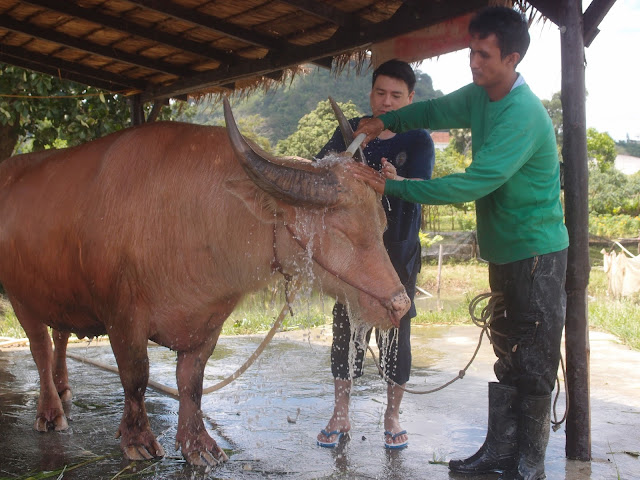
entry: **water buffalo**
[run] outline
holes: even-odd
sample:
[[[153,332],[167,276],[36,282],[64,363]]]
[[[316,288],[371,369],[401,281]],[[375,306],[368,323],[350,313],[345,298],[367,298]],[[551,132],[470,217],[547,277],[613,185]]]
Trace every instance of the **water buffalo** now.
[[[347,174],[344,162],[321,164],[295,158],[271,158],[241,137],[225,100],[227,128],[165,122],[133,127],[74,148],[11,157],[0,164],[0,280],[29,339],[40,377],[40,391],[35,428],[40,431],[68,428],[61,401],[70,397],[64,354],[69,331],[88,338],[107,333],[117,362],[125,397],[124,411],[118,432],[125,457],[135,460],[165,455],[150,428],[144,402],[148,378],[148,338],[177,352],[179,415],[176,441],[188,463],[214,465],[227,457],[206,431],[200,412],[204,366],[215,348],[223,323],[244,294],[262,288],[282,273],[297,274],[306,269],[323,290],[350,304],[356,315],[384,328],[400,320],[410,303],[381,242],[386,219],[378,196],[368,187]],[[53,328],[57,354],[54,358],[47,325]]]

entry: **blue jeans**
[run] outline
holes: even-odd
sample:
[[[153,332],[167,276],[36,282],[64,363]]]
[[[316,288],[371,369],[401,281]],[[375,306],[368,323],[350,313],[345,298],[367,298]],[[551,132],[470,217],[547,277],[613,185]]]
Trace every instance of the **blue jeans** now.
[[[489,281],[492,292],[502,292],[506,316],[496,316],[492,323],[494,350],[498,359],[493,367],[499,383],[516,387],[520,395],[549,395],[554,388],[559,364],[562,332],[564,327],[566,304],[565,284],[567,260],[567,249],[501,265],[489,264]]]

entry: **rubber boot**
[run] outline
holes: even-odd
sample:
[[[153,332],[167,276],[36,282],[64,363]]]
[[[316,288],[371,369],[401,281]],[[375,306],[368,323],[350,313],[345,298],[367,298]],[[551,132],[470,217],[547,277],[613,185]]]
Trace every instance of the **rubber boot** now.
[[[544,396],[526,396],[521,399],[521,411],[518,424],[518,438],[519,452],[517,465],[511,470],[507,471],[500,476],[499,480],[541,480],[546,478],[544,466],[545,455],[550,433],[550,395]]]
[[[515,467],[518,454],[517,431],[518,423],[517,392],[516,388],[494,382],[490,382],[489,388],[488,423],[487,435],[484,443],[475,455],[463,460],[450,460],[449,469],[454,472],[465,474],[481,474],[505,471]]]

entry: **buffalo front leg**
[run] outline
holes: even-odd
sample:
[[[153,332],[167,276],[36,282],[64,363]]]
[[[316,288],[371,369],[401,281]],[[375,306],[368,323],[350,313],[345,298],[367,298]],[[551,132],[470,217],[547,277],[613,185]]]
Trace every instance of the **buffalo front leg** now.
[[[179,395],[179,411],[178,428],[176,438],[176,449],[181,448],[184,458],[191,464],[205,466],[214,466],[227,460],[227,456],[207,432],[202,418],[201,403],[204,371],[207,361],[213,352],[222,328],[221,324],[209,339],[197,349],[186,352],[179,352],[177,363],[177,380]]]
[[[66,354],[68,341],[70,334],[69,332],[64,332],[53,329],[52,334],[54,345],[54,363],[53,378],[59,397],[63,402],[67,402],[71,400],[72,394],[68,379],[68,373],[66,359]]]
[[[34,429],[41,432],[46,432],[50,430],[60,431],[68,429],[68,423],[63,408],[53,377],[53,353],[51,340],[46,325],[28,311],[20,302],[11,300],[14,310],[29,340],[31,353],[37,367],[40,381],[40,390]]]
[[[110,335],[111,344],[117,363],[125,398],[123,414],[116,438],[120,438],[121,448],[126,458],[133,460],[146,460],[164,456],[164,450],[155,437],[150,426],[145,406],[145,395],[149,374],[149,363],[147,353],[147,337],[138,338],[134,327],[119,334]]]

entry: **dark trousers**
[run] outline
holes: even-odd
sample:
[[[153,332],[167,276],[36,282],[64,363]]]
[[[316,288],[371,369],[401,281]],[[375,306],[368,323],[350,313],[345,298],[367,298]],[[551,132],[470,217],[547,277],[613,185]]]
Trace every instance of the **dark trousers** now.
[[[498,359],[493,367],[499,383],[516,387],[520,395],[549,395],[554,388],[559,364],[562,332],[564,327],[566,304],[565,284],[567,260],[567,249],[560,251],[502,265],[489,264],[489,279],[492,292],[502,292],[504,300],[505,316],[497,316],[492,323],[494,350]]]
[[[349,369],[349,355],[350,347],[353,343],[349,319],[346,307],[340,303],[336,303],[333,310],[333,339],[331,351],[331,363],[332,373],[335,379],[352,380],[363,375],[363,363],[366,345],[355,344],[355,364],[351,375]],[[389,331],[389,341],[383,341],[376,328],[376,338],[380,354],[380,362],[386,377],[401,385],[407,382],[409,378],[411,363],[410,330],[411,316],[408,312],[401,320],[399,328],[394,328]],[[366,341],[369,342],[372,328],[366,335]]]

